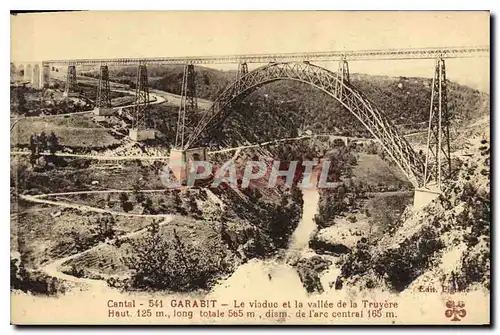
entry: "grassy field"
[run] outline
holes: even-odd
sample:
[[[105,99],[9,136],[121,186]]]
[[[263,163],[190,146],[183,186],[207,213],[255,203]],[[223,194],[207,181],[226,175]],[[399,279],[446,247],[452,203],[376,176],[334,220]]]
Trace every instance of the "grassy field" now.
[[[75,191],[101,190],[112,189],[130,190],[136,184],[149,189],[162,189],[163,187],[158,171],[154,166],[139,166],[135,161],[122,161],[118,167],[109,166],[97,161],[90,161],[82,159],[65,159],[69,166],[40,172],[32,170],[29,165],[29,160],[28,156],[17,156],[11,161],[12,181],[16,178],[13,173],[17,171],[17,177],[19,193],[38,194],[55,193]]]
[[[97,250],[86,253],[70,260],[63,264],[63,271],[73,268],[84,271],[86,277],[103,277],[112,275],[117,276],[125,276],[129,274],[129,269],[122,263],[122,258],[126,256],[126,247],[129,245],[124,245],[120,247],[109,245],[105,245]]]
[[[29,204],[23,205],[18,214],[13,214],[11,221],[11,251],[19,251],[25,258],[24,260],[28,267],[34,268],[38,267],[42,264],[54,259],[72,254],[71,242],[69,234],[72,230],[83,232],[88,231],[89,218],[67,211],[63,212],[59,217],[55,218],[51,215],[61,210],[53,206],[49,208],[38,205]]]
[[[30,136],[44,132],[48,135],[53,131],[58,138],[61,145],[72,147],[84,147],[101,148],[117,144],[120,142],[112,136],[107,129],[102,128],[91,119],[91,115],[81,115],[28,119],[30,118],[22,119],[15,124],[10,134],[11,140],[11,146],[28,145],[30,140]]]
[[[20,202],[19,212],[11,214],[11,251],[20,251],[26,257],[27,265],[34,268],[38,267],[53,260],[73,254],[77,251],[75,247],[75,235],[84,240],[91,240],[96,223],[99,214],[88,212],[84,213],[73,209],[65,209],[54,206],[47,206],[31,203]],[[117,235],[121,235],[144,228],[153,221],[149,218],[116,216],[114,229]]]
[[[403,185],[410,186],[409,182],[404,174],[398,166],[394,164],[390,164],[377,155],[373,155],[362,153],[358,153],[357,164],[353,168],[354,179],[378,189],[380,191],[384,191],[381,189],[390,190],[399,190]]]

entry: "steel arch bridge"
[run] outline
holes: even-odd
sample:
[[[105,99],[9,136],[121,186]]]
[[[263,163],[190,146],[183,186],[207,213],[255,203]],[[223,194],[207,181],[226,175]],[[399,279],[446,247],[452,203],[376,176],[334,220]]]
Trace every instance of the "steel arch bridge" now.
[[[293,80],[309,84],[321,90],[338,101],[360,121],[381,144],[385,150],[394,160],[408,178],[415,188],[421,187],[424,183],[424,163],[411,146],[398,132],[392,122],[358,89],[348,82],[343,76],[307,62],[295,62],[293,63],[272,63],[253,70],[240,77],[229,86],[225,90],[216,100],[212,106],[202,116],[200,120],[190,134],[183,146],[184,150],[190,148],[199,138],[203,131],[221,124],[232,113],[231,106],[264,85],[279,80]]]

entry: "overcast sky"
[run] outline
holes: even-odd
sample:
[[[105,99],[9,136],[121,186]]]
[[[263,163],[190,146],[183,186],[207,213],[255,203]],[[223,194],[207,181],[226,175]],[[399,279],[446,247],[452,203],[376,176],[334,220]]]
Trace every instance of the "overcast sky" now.
[[[104,12],[93,12],[22,14],[11,17],[12,61],[37,61],[53,59],[215,55],[229,54],[374,49],[489,45],[489,12],[330,12],[322,11],[300,12],[141,12]],[[409,61],[375,61],[350,63],[351,72],[394,75],[431,77],[433,73],[433,60],[413,60]],[[447,62],[448,78],[474,87],[489,92],[489,58],[451,60]],[[337,63],[320,63],[331,69],[337,69]]]

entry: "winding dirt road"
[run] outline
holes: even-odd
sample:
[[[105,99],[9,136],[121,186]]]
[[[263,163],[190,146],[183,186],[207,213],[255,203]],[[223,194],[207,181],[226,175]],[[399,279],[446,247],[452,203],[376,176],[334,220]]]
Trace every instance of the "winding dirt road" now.
[[[76,112],[59,114],[47,115],[28,116],[20,117],[15,117],[11,118],[11,123],[10,130],[12,131],[16,124],[23,120],[44,119],[46,118],[63,117],[76,115],[89,114],[93,112],[93,110],[86,111]],[[155,90],[154,94],[150,92],[149,94],[151,98],[149,104],[151,105],[160,104],[165,102],[168,100],[162,95],[164,94],[159,94],[160,91]],[[131,90],[121,89],[112,88],[111,91],[128,94],[131,95],[135,95],[135,92]],[[117,109],[130,108],[135,106],[135,104],[131,104],[129,105],[112,107],[113,109]],[[164,93],[167,95],[167,92]]]
[[[140,235],[147,231],[148,227],[145,227],[129,233],[120,236],[112,240],[106,242],[102,242],[84,251],[62,258],[56,260],[48,264],[40,269],[49,276],[79,284],[86,284],[94,286],[107,286],[106,281],[98,279],[80,278],[63,273],[59,269],[63,264],[71,260],[90,252],[95,251],[101,248],[106,245],[109,245],[115,242],[118,238],[121,239],[132,238]],[[170,215],[166,215],[164,219],[159,224],[160,227],[169,223],[173,220],[174,216]]]
[[[108,209],[104,209],[96,207],[80,204],[49,200],[40,198],[43,196],[50,196],[56,194],[47,194],[43,195],[18,195],[21,199],[32,202],[56,206],[90,212],[101,213],[105,213],[119,216],[136,217],[151,217],[155,218],[162,217],[166,217],[169,215],[153,214],[140,214],[120,212],[113,211]],[[98,191],[87,191],[79,194],[89,193],[100,193]],[[131,192],[132,191],[117,191],[113,190],[112,192]],[[112,193],[107,191],[102,191],[101,193]]]

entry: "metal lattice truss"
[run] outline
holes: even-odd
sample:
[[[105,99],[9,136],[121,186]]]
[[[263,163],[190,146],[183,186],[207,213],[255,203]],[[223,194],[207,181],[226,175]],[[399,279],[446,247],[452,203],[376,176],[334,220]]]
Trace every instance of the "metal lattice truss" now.
[[[440,190],[442,187],[442,182],[448,178],[451,173],[450,134],[449,136],[449,116],[447,100],[447,86],[445,64],[444,59],[438,59],[436,63],[435,74],[432,84],[432,90],[427,143],[427,153],[425,162],[424,177],[424,186],[435,184]]]
[[[248,73],[248,67],[247,63],[240,63],[239,65],[238,63],[238,68],[236,78],[236,85],[239,85],[240,81],[240,79]],[[236,89],[239,90],[239,88]]]
[[[181,148],[184,146],[185,132],[186,127],[193,127],[194,125],[190,124],[186,125],[186,114],[192,112],[198,108],[198,104],[196,88],[196,73],[193,64],[189,64],[184,67],[182,84],[181,89],[181,99],[177,123],[177,128],[175,143],[175,148]]]
[[[410,145],[398,132],[396,128],[378,108],[356,88],[346,81],[341,76],[323,68],[304,62],[299,63],[272,63],[254,70],[241,77],[238,81],[227,87],[210,108],[205,112],[189,137],[184,147],[186,149],[193,145],[199,138],[202,132],[221,124],[230,113],[232,105],[265,84],[279,80],[293,80],[307,83],[323,91],[338,101],[360,121],[380,143],[386,151],[395,161],[415,187],[420,187],[423,183],[424,164],[420,158],[414,151]]]
[[[96,102],[96,107],[110,108],[111,106],[110,84],[109,83],[109,71],[107,65],[101,65],[100,68],[99,86],[98,86]]]
[[[339,79],[336,83],[336,90],[334,91],[338,92],[338,96],[342,95],[342,88],[345,81],[345,83],[349,83],[350,82],[350,78],[349,67],[348,62],[344,59],[343,59],[339,61],[339,62],[337,74]]]
[[[198,108],[198,104],[196,86],[196,73],[194,67],[194,65],[190,64],[188,65],[187,66],[187,84],[185,92],[185,97],[187,101],[187,103],[191,109],[195,109]]]
[[[148,81],[147,66],[144,64],[140,64],[138,67],[137,73],[135,99],[135,115],[133,127],[135,129],[140,129],[144,127],[145,115],[147,108],[149,104],[149,94]]]

